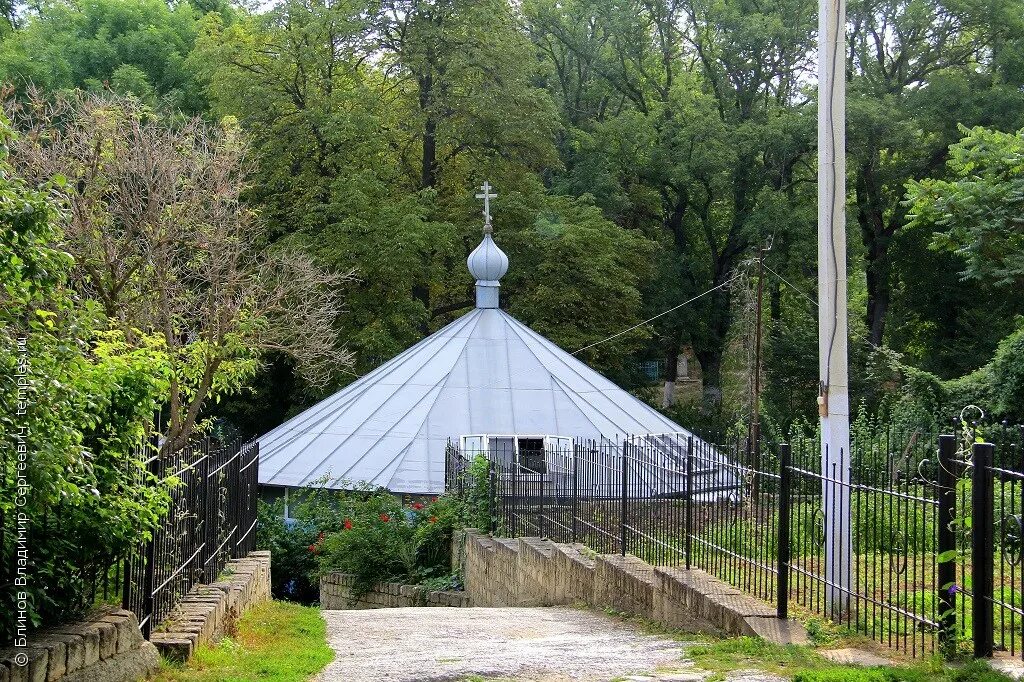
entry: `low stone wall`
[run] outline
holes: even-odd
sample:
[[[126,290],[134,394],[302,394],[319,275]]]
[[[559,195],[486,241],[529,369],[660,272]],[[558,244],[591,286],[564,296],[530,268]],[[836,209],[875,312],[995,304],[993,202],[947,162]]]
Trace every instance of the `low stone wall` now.
[[[136,616],[131,612],[120,609],[108,608],[81,622],[42,630],[32,636],[25,647],[0,651],[0,682],[134,682],[156,672],[159,667],[159,656],[155,647],[142,638]]]
[[[220,580],[209,585],[198,585],[177,605],[172,613],[151,636],[151,640],[165,657],[175,660],[188,660],[199,644],[210,642],[231,631],[238,619],[251,606],[270,599],[270,567],[271,559],[269,551],[253,551],[245,558],[229,560]]]
[[[595,560],[592,603],[596,606],[638,615],[648,619],[653,619],[655,612],[655,589],[654,568],[637,557],[630,555],[599,555]]]
[[[762,637],[777,643],[807,643],[807,633],[796,621],[778,619],[774,609],[700,570],[654,567],[632,555],[593,555],[580,545],[555,543],[537,538],[504,539],[491,537],[470,528],[456,538],[464,547],[452,556],[460,556],[469,604],[473,606],[509,606],[582,604],[632,613],[676,629]]]
[[[461,607],[468,606],[468,597],[464,592],[448,591],[430,591],[421,586],[387,582],[378,584],[368,593],[355,597],[353,592],[354,576],[341,573],[332,573],[320,577],[320,596],[321,608],[325,610],[349,610],[406,607]]]

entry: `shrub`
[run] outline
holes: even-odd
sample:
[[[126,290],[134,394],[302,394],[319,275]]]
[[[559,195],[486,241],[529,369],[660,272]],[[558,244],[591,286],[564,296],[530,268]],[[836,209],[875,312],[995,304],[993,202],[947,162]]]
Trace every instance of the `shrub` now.
[[[383,490],[365,493],[339,492],[341,526],[338,531],[326,533],[307,548],[309,552],[318,556],[318,575],[337,571],[354,575],[354,590],[357,595],[368,592],[375,583],[389,580],[411,578],[416,572],[416,514],[407,512],[391,494]]]
[[[338,524],[338,516],[332,504],[334,492],[321,487],[295,490],[290,495],[292,519],[284,519],[284,499],[269,504],[261,501],[259,505],[256,543],[258,548],[271,550],[271,590],[274,597],[304,603],[315,603],[319,597],[319,588],[317,576],[317,556],[309,550],[333,525]]]
[[[465,508],[463,502],[455,497],[443,496],[426,503],[418,502],[402,507],[393,495],[383,490],[369,492],[339,493],[339,512],[342,520],[337,528],[332,528],[307,550],[318,556],[318,575],[334,571],[352,574],[355,578],[354,590],[357,595],[367,592],[378,582],[397,581],[416,583],[437,578],[451,580],[451,542],[455,527],[465,525]]]
[[[33,627],[72,619],[91,604],[94,584],[112,583],[117,570],[112,567],[149,532],[168,504],[167,490],[148,480],[139,458],[144,429],[166,388],[167,368],[158,352],[128,347],[121,335],[106,332],[96,307],[71,290],[68,280],[74,263],[57,247],[62,241],[57,204],[49,194],[55,187],[31,188],[11,170],[7,150],[13,136],[5,120],[0,120],[0,293],[0,586],[0,641],[9,641],[17,622],[17,592],[26,592],[28,616]],[[18,538],[28,535],[26,563],[18,566]],[[26,584],[16,586],[16,568],[25,570]]]
[[[467,525],[467,505],[463,499],[447,495],[403,506],[396,496],[383,489],[357,485],[352,490],[334,491],[323,487],[292,491],[290,495],[291,519],[285,519],[283,499],[271,504],[260,502],[257,547],[272,551],[272,591],[275,597],[308,603],[318,600],[319,576],[332,571],[355,575],[355,593],[364,593],[378,582],[396,580],[414,583],[426,581],[449,588],[460,584],[459,577],[451,575],[451,543],[455,529]]]

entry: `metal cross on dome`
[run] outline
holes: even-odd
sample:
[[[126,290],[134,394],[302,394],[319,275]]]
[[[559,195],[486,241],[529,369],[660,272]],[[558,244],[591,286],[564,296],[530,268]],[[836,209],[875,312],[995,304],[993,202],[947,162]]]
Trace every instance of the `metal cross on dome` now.
[[[483,213],[485,220],[485,230],[491,226],[491,217],[489,207],[490,198],[496,198],[497,194],[491,192],[491,187],[488,181],[485,181],[481,187],[483,192],[475,195],[477,199],[483,199],[484,203]]]

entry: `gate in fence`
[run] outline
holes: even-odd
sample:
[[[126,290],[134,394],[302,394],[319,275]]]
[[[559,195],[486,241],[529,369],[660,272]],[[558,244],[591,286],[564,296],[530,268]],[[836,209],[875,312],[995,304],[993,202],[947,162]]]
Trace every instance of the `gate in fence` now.
[[[190,444],[173,454],[152,454],[147,461],[147,470],[158,481],[178,480],[170,489],[170,510],[159,522],[150,539],[139,544],[124,563],[123,607],[137,614],[143,635],[148,639],[152,630],[168,616],[178,602],[197,584],[215,582],[229,559],[247,556],[255,547],[255,529],[257,517],[259,443],[238,441],[222,447],[212,447],[209,439]]]
[[[615,441],[575,440],[571,449],[550,450],[521,459],[519,453],[465,452],[450,442],[447,451],[446,484],[457,493],[471,486],[487,488],[481,496],[491,508],[491,532],[506,536],[541,536],[560,542],[580,542],[600,553],[631,553],[652,564],[699,568],[776,606],[780,617],[815,614],[915,656],[970,647],[976,657],[991,656],[995,650],[1022,657],[1024,574],[1022,563],[1022,488],[1024,484],[1024,427],[1003,426],[984,430],[989,442],[977,442],[973,429],[958,437],[888,432],[856,435],[851,443],[851,472],[822,471],[819,443],[812,438],[777,444],[740,439],[712,441],[678,434],[634,436]],[[852,555],[845,587],[830,580],[842,567],[830,566],[825,520],[836,511],[825,507],[843,486],[850,495],[849,518],[838,520],[851,535]],[[484,480],[468,481],[469,464],[478,456],[488,459]]]

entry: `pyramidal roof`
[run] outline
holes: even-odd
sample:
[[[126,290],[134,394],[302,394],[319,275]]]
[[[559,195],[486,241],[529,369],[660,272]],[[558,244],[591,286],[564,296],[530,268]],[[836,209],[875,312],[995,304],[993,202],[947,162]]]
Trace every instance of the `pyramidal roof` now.
[[[328,487],[341,488],[362,480],[397,492],[434,493],[444,491],[445,444],[466,435],[568,436],[600,439],[619,435],[678,432],[686,431],[497,307],[499,280],[508,268],[508,259],[491,238],[489,212],[485,210],[485,238],[468,259],[469,270],[477,280],[477,307],[333,395],[260,437],[259,483],[268,485],[306,486],[326,477]]]

